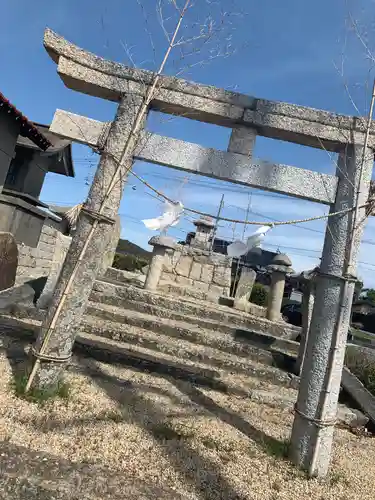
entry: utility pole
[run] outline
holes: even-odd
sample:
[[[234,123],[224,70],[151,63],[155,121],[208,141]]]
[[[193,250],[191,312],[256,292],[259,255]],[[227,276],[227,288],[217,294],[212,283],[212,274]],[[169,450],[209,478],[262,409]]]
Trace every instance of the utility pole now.
[[[214,228],[212,234],[212,238],[210,246],[210,253],[212,253],[214,242],[217,231],[219,221],[222,209],[223,209],[224,203],[224,193],[221,198],[221,200],[216,218],[216,220]]]

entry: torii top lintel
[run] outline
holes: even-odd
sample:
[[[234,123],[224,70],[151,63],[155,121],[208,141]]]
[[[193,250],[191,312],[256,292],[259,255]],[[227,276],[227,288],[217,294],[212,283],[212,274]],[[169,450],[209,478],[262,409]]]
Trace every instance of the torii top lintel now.
[[[363,144],[367,119],[361,117],[347,116],[316,109],[281,102],[269,101],[214,87],[191,82],[175,77],[163,76],[155,98],[152,102],[152,108],[168,113],[181,115],[197,120],[233,128],[240,125],[256,129],[258,135],[287,141],[332,151],[340,151],[348,143]],[[145,91],[145,85],[149,84],[154,76],[153,72],[134,68],[101,58],[72,44],[48,28],[44,36],[44,45],[49,54],[58,65],[58,72],[67,87],[90,95],[118,102],[124,93],[130,92],[143,95]],[[368,146],[375,149],[375,124],[372,122]]]

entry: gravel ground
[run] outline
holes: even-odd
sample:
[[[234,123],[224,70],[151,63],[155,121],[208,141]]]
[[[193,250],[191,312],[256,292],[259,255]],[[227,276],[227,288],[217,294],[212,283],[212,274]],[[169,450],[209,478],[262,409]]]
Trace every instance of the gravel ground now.
[[[297,498],[301,500],[373,499],[373,479],[375,472],[375,441],[371,438],[356,436],[344,430],[336,429],[332,469],[328,480],[308,480],[285,461],[271,455],[282,450],[291,430],[292,416],[288,410],[254,402],[245,394],[252,389],[271,389],[287,396],[293,394],[293,390],[273,387],[251,378],[233,374],[225,375],[228,385],[243,390],[243,396],[239,391],[224,393],[197,387],[188,382],[102,363],[83,357],[75,357],[66,377],[71,387],[71,396],[66,400],[57,400],[42,407],[17,398],[9,388],[15,366],[13,358],[20,344],[6,337],[1,337],[0,374],[2,382],[0,389],[0,441],[16,450],[27,448],[31,453],[48,454],[44,459],[46,471],[51,461],[69,461],[70,466],[77,464],[77,475],[84,475],[82,465],[108,471],[124,479],[113,494],[90,495],[91,498],[131,498],[136,500],[147,498],[223,500],[284,499]],[[67,496],[38,495],[34,498],[86,498],[85,494],[76,497],[67,492]],[[4,491],[0,481],[0,498],[12,499]],[[136,488],[130,492],[129,484],[144,484],[147,488]],[[54,481],[53,474],[48,484]]]

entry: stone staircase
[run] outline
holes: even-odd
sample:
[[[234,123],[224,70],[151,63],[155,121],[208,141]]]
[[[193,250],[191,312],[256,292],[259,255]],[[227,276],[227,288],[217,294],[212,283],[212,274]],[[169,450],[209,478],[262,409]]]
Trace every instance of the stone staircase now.
[[[163,293],[148,292],[136,285],[121,283],[112,279],[95,283],[76,343],[77,350],[89,351],[90,355],[102,360],[114,361],[118,358],[130,366],[189,379],[193,382],[219,390],[229,391],[239,397],[246,397],[285,407],[292,408],[297,396],[298,380],[290,371],[293,366],[293,356],[297,354],[298,344],[292,340],[299,334],[299,329],[282,322],[276,323],[220,305],[196,299]],[[35,336],[39,323],[44,318],[45,311],[25,303],[11,306],[2,316],[2,328],[4,332],[23,328]],[[341,405],[341,421],[355,426],[363,422],[363,416]]]
[[[298,336],[299,329],[283,323],[272,323],[261,317],[257,317],[223,306],[205,301],[162,293],[153,293],[136,286],[112,281],[96,281],[81,328],[81,334],[88,340],[95,339],[110,345],[112,350],[117,347],[122,350],[148,359],[154,358],[160,362],[183,363],[200,371],[205,372],[214,370],[220,378],[224,372],[252,376],[278,384],[289,385],[297,380],[292,376],[274,367],[275,359],[286,354],[296,354],[290,350],[293,343],[286,340]],[[12,317],[34,320],[42,320],[45,312],[34,307],[17,304],[8,311]]]

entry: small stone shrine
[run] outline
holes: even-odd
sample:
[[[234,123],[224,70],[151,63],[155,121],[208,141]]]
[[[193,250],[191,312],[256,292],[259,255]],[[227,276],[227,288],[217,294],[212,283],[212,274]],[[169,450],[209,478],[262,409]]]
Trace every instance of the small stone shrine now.
[[[213,236],[214,226],[212,219],[202,218],[193,223],[197,227],[195,235],[191,240],[189,245],[175,244],[175,250],[167,252],[164,265],[164,271],[162,277],[163,281],[169,281],[176,282],[176,284],[188,287],[193,287],[217,296],[230,296],[232,259],[226,255],[211,252],[210,247]]]

